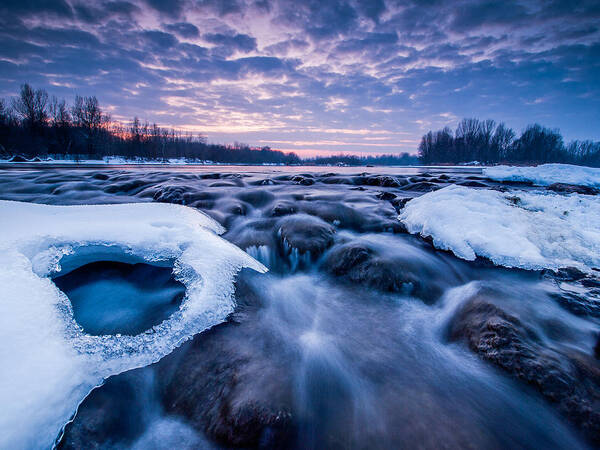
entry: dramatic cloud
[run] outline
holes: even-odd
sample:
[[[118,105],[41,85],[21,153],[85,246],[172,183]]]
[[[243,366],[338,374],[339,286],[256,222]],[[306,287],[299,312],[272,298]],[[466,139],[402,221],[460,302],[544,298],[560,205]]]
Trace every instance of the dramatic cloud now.
[[[0,3],[0,96],[13,96],[23,81],[48,90],[51,94],[72,99],[75,94],[95,95],[116,120],[129,121],[134,115],[164,125],[205,133],[212,142],[240,141],[308,154],[316,152],[344,152],[377,153],[415,151],[422,132],[454,123],[462,117],[495,118],[519,130],[532,121],[561,129],[566,139],[600,138],[600,3],[596,1],[448,1],[336,0],[327,1],[207,0],[56,1],[10,0]]]

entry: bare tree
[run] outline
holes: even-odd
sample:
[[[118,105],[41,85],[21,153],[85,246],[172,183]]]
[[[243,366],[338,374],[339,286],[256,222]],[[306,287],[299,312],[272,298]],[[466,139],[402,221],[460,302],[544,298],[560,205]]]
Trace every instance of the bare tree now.
[[[492,149],[495,154],[493,161],[496,162],[506,160],[508,156],[508,153],[512,145],[515,138],[515,133],[512,129],[507,127],[504,123],[500,123],[497,127],[492,138],[491,145]]]
[[[71,116],[68,108],[64,99],[59,101],[54,95],[50,101],[49,108],[48,108],[51,121],[53,127],[58,128],[65,128],[69,126],[71,122]]]
[[[562,137],[558,129],[549,129],[538,124],[534,124],[527,127],[518,140],[516,140],[511,150],[511,158],[516,161],[531,163],[562,162],[560,157],[564,157],[564,146]]]
[[[69,112],[69,109],[64,99],[59,101],[54,95],[50,101],[49,108],[48,108],[52,126],[55,135],[57,146],[61,153],[67,154],[71,153],[72,144],[71,133],[71,116]]]
[[[6,105],[6,101],[4,99],[0,98],[0,125],[7,125],[9,121],[9,113],[8,109]]]
[[[16,115],[22,122],[24,126],[36,130],[40,130],[47,123],[48,117],[47,109],[48,99],[48,95],[46,91],[42,89],[34,90],[29,84],[25,83],[21,87],[20,95],[12,101],[12,107]]]
[[[72,109],[73,118],[76,124],[81,127],[88,130],[97,130],[103,125],[104,119],[104,115],[95,96],[87,97],[76,96],[74,105]]]
[[[104,115],[95,96],[87,97],[82,97],[77,95],[72,109],[72,113],[74,124],[82,130],[87,143],[87,148],[88,154],[95,154],[98,149],[98,136],[101,129],[107,125],[108,121],[108,117]]]

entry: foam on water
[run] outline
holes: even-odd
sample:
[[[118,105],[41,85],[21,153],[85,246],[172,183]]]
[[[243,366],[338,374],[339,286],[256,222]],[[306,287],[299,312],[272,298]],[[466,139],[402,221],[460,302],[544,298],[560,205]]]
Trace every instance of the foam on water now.
[[[238,248],[217,236],[225,230],[213,220],[196,210],[177,205],[161,204],[134,204],[87,206],[52,206],[5,201],[0,201],[0,265],[6,269],[0,272],[0,359],[3,368],[0,372],[0,399],[4,412],[0,418],[0,448],[48,448],[90,390],[111,375],[155,362],[192,336],[223,321],[234,308],[233,285],[236,273],[245,266],[264,273],[266,268]],[[173,261],[175,277],[186,286],[186,295],[179,309],[163,322],[135,336],[108,335],[94,336],[85,333],[74,319],[70,302],[49,277],[61,271],[63,257],[70,270],[94,259],[95,251],[99,260],[139,260],[150,262]]]

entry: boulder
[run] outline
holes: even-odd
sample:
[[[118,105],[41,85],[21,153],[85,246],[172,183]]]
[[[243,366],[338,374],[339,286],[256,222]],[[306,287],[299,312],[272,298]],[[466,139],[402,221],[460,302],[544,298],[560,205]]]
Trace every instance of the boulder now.
[[[577,185],[562,183],[554,183],[546,187],[546,189],[552,191],[560,193],[564,193],[569,194],[574,193],[586,195],[599,195],[600,191],[599,189],[593,187],[581,185]]]
[[[317,257],[332,244],[335,231],[333,227],[321,219],[305,214],[294,214],[283,218],[277,224],[278,233],[283,242],[291,247],[296,249],[301,253],[305,253],[310,252],[312,257]]]
[[[239,199],[253,206],[257,207],[261,207],[266,205],[272,202],[276,197],[270,192],[266,190],[260,189],[248,189],[250,190],[240,192],[237,196]]]
[[[276,217],[288,215],[293,214],[297,212],[297,206],[292,202],[286,201],[282,201],[274,204],[270,210],[270,216]]]
[[[388,254],[369,244],[359,240],[337,245],[327,253],[321,267],[324,271],[353,283],[368,287],[384,292],[401,293],[418,297],[428,303],[434,302],[443,292],[443,285],[435,276],[436,268],[426,266],[421,259],[406,255]]]
[[[473,352],[483,359],[499,367],[513,377],[529,385],[537,391],[585,434],[590,441],[596,445],[600,444],[600,366],[594,356],[567,349],[559,350],[546,347],[534,331],[525,326],[518,318],[504,311],[490,299],[492,292],[482,292],[463,304],[453,319],[449,329],[449,337],[451,341],[464,341]]]
[[[391,201],[395,199],[396,197],[396,195],[390,192],[384,191],[385,192],[380,192],[376,194],[376,197],[381,200],[387,201]]]
[[[462,181],[455,183],[458,185],[469,187],[478,187],[482,188],[487,187],[489,186],[479,181],[473,180],[468,180],[466,181]]]
[[[443,187],[436,184],[427,181],[423,181],[409,184],[400,188],[406,191],[419,192],[429,192],[437,190]]]
[[[192,341],[163,359],[158,365],[158,376],[163,406],[168,413],[184,417],[187,422],[221,445],[228,447],[259,448],[286,448],[295,434],[293,402],[293,377],[291,368],[296,360],[298,354],[291,353],[277,335],[265,331],[257,313],[263,305],[262,296],[245,280],[243,272],[236,284],[236,297],[238,305],[234,319],[206,331],[195,337]]]
[[[297,175],[292,177],[292,181],[296,184],[307,186],[313,185],[315,183],[314,179],[305,176],[299,175]]]
[[[398,214],[412,198],[413,197],[404,197],[402,198],[396,198],[391,201],[391,202],[395,209]]]
[[[399,187],[408,183],[406,180],[397,178],[395,177],[379,175],[375,176],[370,176],[363,175],[353,178],[352,180],[355,185],[364,185],[384,187]]]

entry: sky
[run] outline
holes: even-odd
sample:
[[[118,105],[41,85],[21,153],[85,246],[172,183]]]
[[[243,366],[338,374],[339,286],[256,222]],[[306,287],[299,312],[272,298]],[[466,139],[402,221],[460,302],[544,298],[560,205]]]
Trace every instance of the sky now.
[[[124,1],[32,0],[1,0],[0,5],[0,97],[13,97],[24,81],[71,102],[75,95],[95,95],[114,120],[129,122],[132,117],[205,135],[209,142],[226,143],[240,142],[295,152],[302,156],[334,153],[373,154],[407,152],[415,153],[421,136],[430,129],[453,128],[462,117],[492,118],[519,131],[534,121],[561,131],[565,139],[600,139],[600,0],[543,1],[329,0],[128,0]]]

